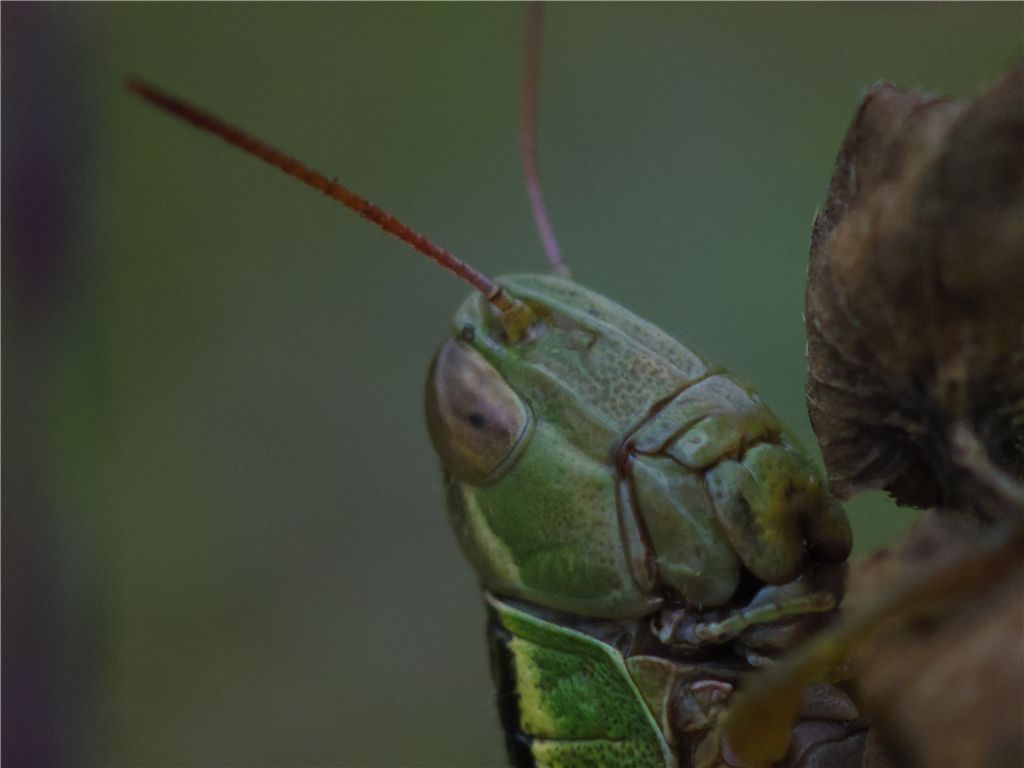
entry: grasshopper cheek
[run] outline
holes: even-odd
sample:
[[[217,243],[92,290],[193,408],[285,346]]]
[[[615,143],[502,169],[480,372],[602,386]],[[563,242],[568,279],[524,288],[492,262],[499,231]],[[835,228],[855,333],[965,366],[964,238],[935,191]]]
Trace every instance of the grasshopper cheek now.
[[[524,440],[531,424],[530,413],[523,401],[490,363],[468,345],[451,338],[439,350],[430,368],[426,391],[426,412],[429,431],[434,447],[446,468],[462,481],[479,484],[497,479],[500,468],[510,466],[509,460]]]

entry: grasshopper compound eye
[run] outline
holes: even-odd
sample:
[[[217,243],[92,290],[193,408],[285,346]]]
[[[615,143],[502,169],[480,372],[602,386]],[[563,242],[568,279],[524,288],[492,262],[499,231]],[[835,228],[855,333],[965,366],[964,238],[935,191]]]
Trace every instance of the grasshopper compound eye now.
[[[442,346],[435,357],[428,375],[426,394],[426,411],[429,432],[434,446],[445,467],[461,481],[478,484],[496,479],[500,470],[526,442],[532,421],[527,407],[501,375],[483,356],[461,341],[452,338]]]

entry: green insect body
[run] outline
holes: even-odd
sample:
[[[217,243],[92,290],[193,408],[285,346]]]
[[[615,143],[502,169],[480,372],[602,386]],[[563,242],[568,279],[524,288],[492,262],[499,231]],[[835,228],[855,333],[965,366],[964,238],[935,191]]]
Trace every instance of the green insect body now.
[[[454,336],[443,345],[432,363],[426,389],[428,429],[445,470],[448,507],[455,534],[485,588],[494,671],[510,759],[518,765],[577,766],[735,766],[721,723],[735,691],[758,666],[797,645],[830,620],[841,597],[851,534],[845,514],[827,493],[823,478],[752,389],[632,313],[564,277],[528,275],[492,280],[338,182],[201,109],[143,81],[131,80],[127,87],[143,99],[265,161],[376,223],[477,288],[454,316]],[[865,732],[855,709],[838,689],[826,685],[807,696],[792,732],[785,768],[817,768],[859,765],[834,749],[856,754]]]
[[[556,765],[673,765],[672,752],[618,650],[604,642],[489,596],[488,601],[496,676],[501,698],[522,701],[521,705],[502,708],[503,723],[509,736],[509,753],[517,762]]]
[[[565,278],[526,274],[497,281],[534,318],[519,339],[511,339],[500,315],[478,294],[467,300],[454,316],[454,336],[440,348],[427,379],[426,406],[430,435],[444,466],[449,513],[456,536],[487,592],[496,680],[516,708],[503,714],[511,758],[520,765],[718,765],[718,748],[706,744],[718,716],[744,673],[802,640],[827,620],[841,597],[843,566],[851,547],[851,532],[843,510],[830,499],[820,474],[752,390],[637,316]]]

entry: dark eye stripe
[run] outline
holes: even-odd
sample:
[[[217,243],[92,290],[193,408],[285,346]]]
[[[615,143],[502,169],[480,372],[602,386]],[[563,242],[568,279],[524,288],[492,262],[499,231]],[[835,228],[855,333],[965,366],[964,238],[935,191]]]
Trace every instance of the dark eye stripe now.
[[[442,346],[432,364],[427,383],[426,404],[428,426],[435,449],[448,469],[461,480],[473,483],[488,480],[517,447],[530,422],[529,413],[524,403],[493,366],[481,355],[461,339],[451,339]]]

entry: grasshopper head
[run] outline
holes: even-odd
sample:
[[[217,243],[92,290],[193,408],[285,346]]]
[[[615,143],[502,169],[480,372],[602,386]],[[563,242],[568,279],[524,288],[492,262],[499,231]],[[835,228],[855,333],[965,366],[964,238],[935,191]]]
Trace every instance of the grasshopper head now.
[[[736,593],[745,569],[761,583],[780,584],[798,577],[809,559],[844,561],[849,547],[845,517],[827,504],[824,485],[816,471],[782,436],[782,428],[753,392],[707,363],[663,332],[610,301],[564,278],[523,274],[498,280],[504,291],[528,308],[535,320],[517,339],[511,339],[498,313],[483,297],[473,296],[455,313],[455,334],[436,354],[427,382],[426,405],[430,435],[445,468],[449,513],[459,542],[488,590],[553,609],[606,618],[633,618],[648,614],[666,601],[704,607],[725,605]]]

